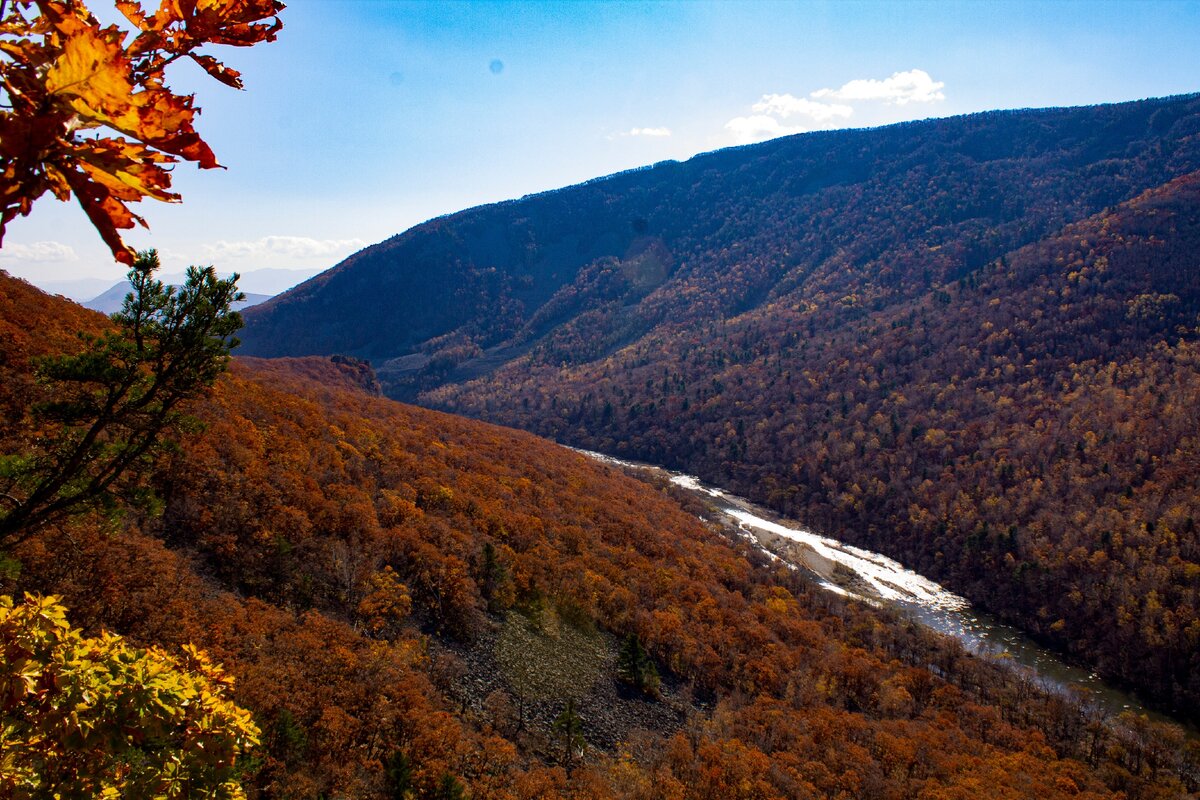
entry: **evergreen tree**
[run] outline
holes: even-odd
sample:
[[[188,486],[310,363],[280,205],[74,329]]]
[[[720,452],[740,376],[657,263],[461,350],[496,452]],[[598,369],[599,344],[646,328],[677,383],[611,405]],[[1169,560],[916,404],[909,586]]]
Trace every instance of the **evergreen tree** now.
[[[160,264],[155,250],[139,253],[129,278],[134,290],[126,296],[123,310],[111,316],[116,328],[101,336],[88,338],[83,353],[43,359],[36,368],[46,390],[45,399],[32,407],[24,420],[5,424],[3,439],[18,450],[0,456],[0,545],[10,545],[67,516],[98,506],[116,507],[118,501],[145,498],[141,480],[155,456],[167,446],[169,434],[186,426],[188,419],[179,406],[202,392],[226,369],[242,318],[230,306],[244,297],[235,286],[237,277],[218,279],[213,268],[190,267],[182,288],[167,287],[153,277]]]
[[[618,677],[639,691],[652,696],[657,694],[660,683],[659,675],[652,659],[642,645],[636,634],[629,634],[623,642],[618,654],[617,669]]]
[[[412,790],[413,770],[411,762],[407,755],[401,750],[396,750],[386,764],[385,769],[391,793],[391,797],[395,800],[409,800],[412,796]]]
[[[585,743],[582,732],[582,721],[576,710],[574,699],[568,699],[565,707],[555,720],[553,724],[553,731],[561,737],[563,744],[563,760],[569,777],[577,754],[582,753]]]
[[[427,796],[432,800],[465,800],[466,793],[462,783],[453,775],[449,773],[444,773],[438,785],[431,795]]]

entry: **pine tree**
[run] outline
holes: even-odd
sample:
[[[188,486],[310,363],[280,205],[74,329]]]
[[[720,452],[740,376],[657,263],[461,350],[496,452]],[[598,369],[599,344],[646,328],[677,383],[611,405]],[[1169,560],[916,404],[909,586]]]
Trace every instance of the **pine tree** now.
[[[641,692],[653,696],[657,694],[660,683],[659,675],[652,659],[642,645],[636,634],[629,634],[624,641],[618,653],[617,672],[619,678]]]
[[[581,719],[577,712],[574,699],[568,699],[565,707],[555,720],[553,724],[553,730],[562,738],[564,755],[563,760],[569,777],[577,753],[581,754],[585,745],[585,741],[582,733],[583,728]]]
[[[226,280],[218,279],[213,268],[190,267],[184,285],[177,290],[153,278],[160,264],[155,250],[139,253],[129,278],[134,290],[126,296],[123,310],[111,317],[117,328],[90,340],[82,353],[43,359],[36,369],[47,396],[3,437],[21,450],[0,455],[0,545],[10,545],[67,516],[98,506],[115,507],[119,501],[145,497],[140,481],[156,455],[166,447],[171,433],[186,426],[188,419],[179,406],[201,393],[226,369],[242,318],[230,305],[244,297],[236,288],[236,275]]]

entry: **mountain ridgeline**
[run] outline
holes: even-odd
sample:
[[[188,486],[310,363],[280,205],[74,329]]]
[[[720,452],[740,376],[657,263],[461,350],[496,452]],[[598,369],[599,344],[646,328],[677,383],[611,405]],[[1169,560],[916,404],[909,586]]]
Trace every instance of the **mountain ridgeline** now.
[[[1098,107],[989,113],[867,130],[808,134],[668,163],[431,221],[357,254],[321,276],[246,313],[245,350],[257,355],[348,354],[375,362],[386,394],[539,432],[567,442],[686,469],[825,530],[894,555],[1178,714],[1195,720],[1200,706],[1200,499],[1197,318],[1200,296],[1200,95]]]
[[[359,253],[248,315],[244,352],[264,356],[344,353],[369,358],[391,375],[392,394],[405,395],[462,378],[455,370],[479,375],[532,349],[542,361],[565,355],[574,363],[602,356],[658,326],[731,316],[787,297],[852,306],[856,313],[877,309],[959,277],[1012,250],[1200,166],[1200,96],[1091,108],[989,113],[865,130],[806,134],[656,165],[556,191],[440,217]],[[587,349],[567,347],[563,330],[587,339]]]

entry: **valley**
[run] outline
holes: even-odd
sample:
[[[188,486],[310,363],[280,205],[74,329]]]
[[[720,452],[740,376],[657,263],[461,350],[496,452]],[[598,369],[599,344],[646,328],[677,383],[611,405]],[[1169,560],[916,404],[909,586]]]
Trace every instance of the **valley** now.
[[[1082,2],[528,2],[198,0],[0,0],[0,800],[1147,800],[1200,800],[1200,92],[1200,6],[1169,0]]]
[[[744,538],[803,573],[825,590],[898,611],[917,620],[934,632],[952,637],[972,653],[1014,669],[1022,680],[1035,680],[1112,719],[1127,711],[1167,723],[1179,722],[1146,706],[1132,694],[1104,682],[1096,673],[1064,662],[1058,654],[1040,645],[1020,631],[971,606],[967,600],[881,554],[868,551],[804,530],[801,526],[743,498],[701,483],[693,476],[642,463],[623,460],[588,451],[580,451],[595,459],[659,481],[666,480],[700,502],[707,522],[720,526],[728,536]],[[1184,726],[1190,737],[1200,737],[1195,727]]]
[[[1200,534],[1197,530],[1200,285],[1200,98],[1185,95],[1105,106],[999,112],[862,130],[812,133],[654,166],[432,220],[353,256],[326,273],[246,313],[245,349],[262,356],[347,354],[372,361],[390,397],[527,430],[566,444],[685,471],[804,524],[912,566],[976,606],[1167,713],[1196,723],[1200,709]]]
[[[23,787],[60,786],[122,747],[105,781],[173,751],[121,702],[151,696],[94,667],[102,650],[150,667],[147,682],[184,670],[227,710],[238,740],[205,768],[229,797],[354,797],[411,800],[765,800],[835,798],[1169,800],[1200,795],[1200,267],[1200,94],[1097,106],[1006,111],[792,136],[655,165],[434,219],[363,250],[290,290],[249,307],[212,268],[189,271],[182,291],[155,282],[156,252],[127,253],[116,233],[105,242],[132,261],[135,296],[108,318],[0,272],[0,636],[4,636],[0,744],[21,750]],[[176,723],[195,708],[184,701],[151,699]],[[101,714],[99,726],[54,704]]]
[[[637,786],[672,786],[684,797],[774,798],[835,796],[848,781],[870,794],[970,793],[981,779],[1015,796],[1165,799],[1199,787],[1192,749],[1179,730],[1131,713],[1109,722],[1035,681],[1012,680],[1013,672],[897,613],[824,590],[742,537],[729,539],[696,519],[701,506],[667,479],[660,488],[532,435],[382,399],[370,368],[350,358],[239,359],[193,412],[203,425],[148,476],[162,506],[113,517],[91,512],[7,549],[4,591],[54,593],[85,630],[111,630],[140,645],[201,647],[234,678],[232,695],[264,733],[247,785],[252,792],[387,797],[401,790],[432,796],[447,784],[497,799],[639,797]],[[83,345],[74,330],[103,330],[104,318],[0,275],[0,321],[6,342],[1,399],[14,413],[54,386],[31,380],[30,360]],[[632,638],[642,650],[639,671],[662,678],[635,690],[621,664]],[[570,699],[582,741],[565,756],[558,723]],[[8,448],[37,429],[6,427]],[[926,586],[909,578],[877,584]]]

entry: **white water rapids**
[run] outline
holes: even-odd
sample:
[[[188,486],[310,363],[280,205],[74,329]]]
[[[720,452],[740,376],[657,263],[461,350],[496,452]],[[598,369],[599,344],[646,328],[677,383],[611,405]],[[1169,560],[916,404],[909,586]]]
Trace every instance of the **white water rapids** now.
[[[881,599],[915,604],[933,609],[960,610],[969,607],[969,602],[929,579],[880,554],[852,546],[797,527],[791,527],[765,519],[746,509],[747,502],[724,503],[722,511],[737,521],[743,529],[756,529],[773,533],[808,547],[818,556],[844,568],[870,587],[870,594],[862,595],[823,578],[820,584],[831,591],[865,600]],[[702,492],[719,500],[727,496],[721,490],[704,488],[695,477],[688,475],[673,475],[670,482],[695,492]]]

